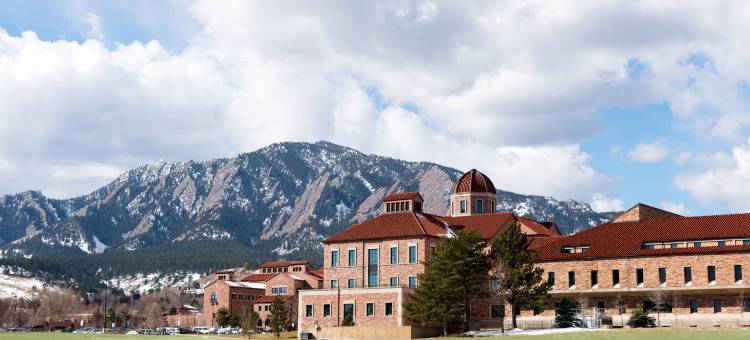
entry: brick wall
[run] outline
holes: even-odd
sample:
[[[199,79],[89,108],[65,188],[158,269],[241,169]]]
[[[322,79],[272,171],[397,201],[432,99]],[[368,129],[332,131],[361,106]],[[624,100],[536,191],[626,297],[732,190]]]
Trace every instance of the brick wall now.
[[[239,299],[240,295],[245,296],[258,297],[264,295],[265,291],[261,289],[246,288],[238,287],[231,287],[224,281],[215,281],[204,289],[203,313],[207,315],[209,319],[215,320],[215,314],[222,308],[229,310],[230,314],[242,317],[247,309],[252,308],[255,299]],[[211,297],[213,292],[216,292],[216,305],[211,305]],[[233,293],[236,297],[233,299]]]
[[[299,318],[301,327],[312,327],[316,324],[321,327],[331,327],[338,326],[343,319],[344,304],[354,304],[354,321],[357,326],[398,326],[407,325],[408,321],[404,319],[403,304],[405,298],[412,289],[406,288],[364,288],[360,289],[320,290],[302,291],[299,297]],[[385,315],[386,303],[392,303],[392,315]],[[367,315],[367,303],[373,303],[373,315]],[[306,316],[307,305],[313,306],[313,316]],[[330,315],[324,315],[324,305],[330,305]]]

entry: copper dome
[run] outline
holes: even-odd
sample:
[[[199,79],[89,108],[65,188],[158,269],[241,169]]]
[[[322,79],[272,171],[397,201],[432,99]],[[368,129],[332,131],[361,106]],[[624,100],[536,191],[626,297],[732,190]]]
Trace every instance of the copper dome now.
[[[491,180],[485,175],[475,169],[473,169],[461,176],[454,186],[451,194],[462,193],[487,193],[496,194],[496,190]]]

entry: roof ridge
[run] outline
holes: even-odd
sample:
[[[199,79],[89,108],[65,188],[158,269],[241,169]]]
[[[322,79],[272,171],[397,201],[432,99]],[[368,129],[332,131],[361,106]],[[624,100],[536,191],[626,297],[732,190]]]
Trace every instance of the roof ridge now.
[[[426,235],[427,235],[427,233],[424,227],[418,217],[416,213],[412,211],[412,215],[416,221],[422,231],[423,234]]]

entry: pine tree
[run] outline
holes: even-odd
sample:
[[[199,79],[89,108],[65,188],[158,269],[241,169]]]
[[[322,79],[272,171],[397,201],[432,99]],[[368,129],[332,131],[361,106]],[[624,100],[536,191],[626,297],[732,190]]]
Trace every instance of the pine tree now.
[[[568,298],[563,298],[558,305],[556,309],[555,323],[558,328],[566,328],[575,327],[579,320],[576,318],[578,306]]]
[[[511,316],[513,329],[517,327],[517,316],[515,312],[522,304],[529,308],[537,308],[542,306],[548,297],[548,293],[552,287],[550,283],[543,280],[544,270],[536,265],[537,256],[535,251],[528,248],[529,242],[526,236],[521,230],[518,223],[514,223],[505,230],[492,246],[492,258],[494,262],[492,275],[496,278],[498,288],[496,293],[511,306]]]
[[[407,311],[407,317],[411,320],[420,322],[429,321],[434,321],[442,323],[443,334],[447,335],[448,322],[461,317],[464,331],[468,330],[469,316],[469,303],[471,299],[481,296],[487,292],[475,288],[486,276],[489,269],[488,258],[484,251],[486,244],[477,233],[468,233],[460,231],[452,236],[443,239],[430,259],[424,262],[425,272],[418,276],[419,283],[405,306]]]
[[[271,311],[270,320],[272,330],[276,336],[279,337],[282,328],[286,322],[285,314],[286,316],[284,303],[280,297],[276,296],[273,301],[270,307],[270,313]]]
[[[216,312],[216,321],[219,327],[225,327],[229,325],[231,321],[230,319],[231,315],[227,309],[223,307]]]
[[[248,335],[249,339],[255,331],[259,318],[258,313],[252,308],[246,310],[243,319],[243,332]]]

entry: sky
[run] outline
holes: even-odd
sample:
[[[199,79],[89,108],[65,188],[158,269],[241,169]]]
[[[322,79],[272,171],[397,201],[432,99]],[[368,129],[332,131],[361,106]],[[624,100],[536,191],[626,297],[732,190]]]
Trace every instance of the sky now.
[[[36,189],[51,197],[64,198],[86,194],[116,178],[122,171],[158,160],[177,161],[229,157],[277,142],[327,140],[366,152],[415,161],[430,161],[464,170],[475,168],[488,174],[499,189],[585,201],[598,211],[622,210],[640,202],[688,215],[715,214],[750,211],[750,87],[750,3],[745,1],[419,1],[7,1],[0,6],[0,195]]]

